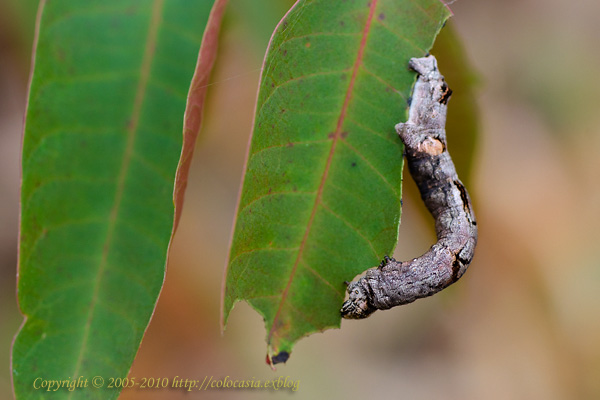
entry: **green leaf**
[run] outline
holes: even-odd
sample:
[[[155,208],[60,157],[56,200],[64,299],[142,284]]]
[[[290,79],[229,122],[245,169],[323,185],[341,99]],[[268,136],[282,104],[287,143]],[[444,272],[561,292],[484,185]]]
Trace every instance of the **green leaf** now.
[[[339,325],[346,280],[378,263],[383,256],[392,252],[396,242],[400,215],[402,147],[393,126],[406,118],[407,101],[415,76],[407,67],[409,58],[427,54],[437,33],[449,15],[449,10],[438,0],[359,0],[353,1],[299,0],[279,24],[272,38],[263,68],[254,127],[231,248],[223,301],[223,326],[235,302],[245,300],[264,317],[267,330],[268,353],[274,363],[286,360],[294,343],[302,336]]]
[[[30,89],[22,158],[22,193],[18,300],[26,320],[14,342],[12,364],[14,388],[17,399],[44,398],[117,398],[120,388],[107,388],[110,378],[126,377],[153,311],[164,279],[165,261],[174,223],[173,186],[182,144],[182,123],[187,91],[213,1],[159,0],[144,2],[132,0],[51,1],[41,7],[34,67]],[[80,378],[86,379],[87,388],[49,392],[34,387],[35,380],[70,380]],[[101,389],[92,387],[94,375],[105,379]]]

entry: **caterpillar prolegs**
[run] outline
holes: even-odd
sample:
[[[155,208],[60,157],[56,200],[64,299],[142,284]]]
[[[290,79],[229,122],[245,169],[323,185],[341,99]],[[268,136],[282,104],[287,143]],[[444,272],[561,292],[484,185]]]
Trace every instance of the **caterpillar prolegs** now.
[[[411,261],[399,262],[386,256],[379,266],[367,270],[364,277],[348,284],[347,290],[349,297],[342,306],[341,313],[344,318],[358,319],[367,317],[375,311],[387,309],[435,294],[458,280],[465,272],[473,257],[477,239],[477,225],[467,190],[459,180],[452,160],[447,150],[445,126],[448,100],[452,93],[438,70],[436,58],[431,55],[423,58],[412,58],[408,64],[419,75],[414,87],[408,122],[396,124],[396,130],[404,144],[406,161],[410,172],[419,189],[423,201],[435,220],[435,227],[438,241],[422,256]]]

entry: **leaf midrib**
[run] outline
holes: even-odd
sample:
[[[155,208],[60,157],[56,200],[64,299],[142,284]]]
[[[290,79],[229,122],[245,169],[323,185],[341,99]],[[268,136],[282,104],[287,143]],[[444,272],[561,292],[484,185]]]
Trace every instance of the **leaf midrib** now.
[[[271,343],[283,305],[286,301],[290,287],[294,278],[307,241],[318,206],[321,203],[322,195],[325,184],[338,141],[341,137],[341,132],[349,104],[352,97],[353,90],[359,67],[362,61],[367,38],[378,0],[371,0],[369,13],[363,30],[359,48],[352,70],[352,74],[340,113],[335,132],[333,136],[330,151],[326,163],[307,225],[306,229],[301,242],[296,259],[293,266],[287,283],[282,293],[280,302],[271,327],[268,337],[268,343]]]
[[[108,255],[112,246],[117,217],[121,208],[126,178],[134,152],[134,146],[140,119],[141,112],[147,87],[149,82],[151,66],[155,51],[158,35],[158,28],[161,22],[164,0],[154,0],[143,58],[140,67],[140,77],[136,90],[131,116],[126,130],[127,138],[125,150],[117,179],[115,198],[109,217],[106,238],[93,289],[88,318],[84,327],[81,347],[72,376],[78,376],[84,355],[87,349],[91,326],[97,305],[100,291],[100,285],[107,266]],[[70,399],[74,392],[70,392]]]

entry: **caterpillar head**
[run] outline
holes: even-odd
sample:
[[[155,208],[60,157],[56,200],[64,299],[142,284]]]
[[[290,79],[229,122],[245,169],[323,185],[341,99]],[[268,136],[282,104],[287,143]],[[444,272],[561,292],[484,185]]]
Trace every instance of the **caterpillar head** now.
[[[375,311],[376,309],[370,304],[368,294],[362,284],[359,282],[353,282],[348,285],[347,290],[349,297],[343,304],[341,311],[342,317],[348,319],[362,319],[367,317]]]

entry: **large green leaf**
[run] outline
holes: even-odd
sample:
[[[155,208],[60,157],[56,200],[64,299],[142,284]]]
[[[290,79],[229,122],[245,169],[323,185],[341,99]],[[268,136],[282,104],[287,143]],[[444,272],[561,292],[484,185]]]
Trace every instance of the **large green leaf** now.
[[[353,1],[299,0],[279,24],[272,38],[263,68],[254,126],[232,243],[223,300],[223,323],[236,301],[245,300],[264,317],[268,333],[269,355],[274,363],[286,360],[295,341],[309,333],[339,326],[345,287],[343,282],[375,264],[395,247],[400,215],[402,147],[393,126],[406,118],[407,100],[416,75],[407,68],[409,58],[425,55],[450,12],[440,0],[357,0]]]
[[[126,377],[151,316],[164,278],[166,254],[174,223],[173,187],[182,144],[182,124],[187,95],[203,33],[214,1],[160,0],[142,2],[134,0],[52,1],[41,5],[34,68],[31,82],[23,147],[23,168],[18,300],[26,320],[14,342],[12,363],[14,387],[17,398],[117,398],[120,388],[107,388],[110,378]],[[87,388],[49,392],[39,388],[45,380],[69,380],[78,378],[87,379]],[[95,375],[104,378],[101,388],[93,388]],[[179,186],[187,174],[182,163]]]

